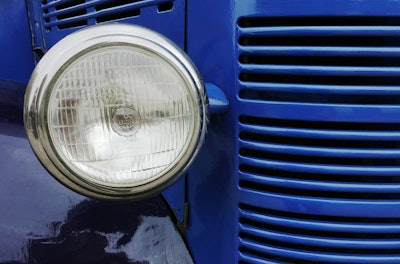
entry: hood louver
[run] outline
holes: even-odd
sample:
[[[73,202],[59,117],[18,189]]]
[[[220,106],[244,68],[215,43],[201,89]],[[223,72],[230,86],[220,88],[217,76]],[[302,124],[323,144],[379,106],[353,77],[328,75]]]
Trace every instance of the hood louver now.
[[[400,42],[400,17],[272,17],[268,18],[241,18],[238,23],[238,94],[240,106],[238,120],[239,124],[238,147],[240,204],[239,209],[239,263],[265,263],[280,261],[296,263],[398,263],[400,256],[400,221],[394,208],[400,208]]]
[[[89,25],[127,18],[140,16],[141,12],[141,9],[150,6],[157,6],[157,12],[165,12],[173,9],[173,1],[153,0],[127,0],[105,1],[99,1],[71,0],[69,1],[42,1],[42,7],[44,23],[44,28],[48,31],[56,29],[64,29]]]

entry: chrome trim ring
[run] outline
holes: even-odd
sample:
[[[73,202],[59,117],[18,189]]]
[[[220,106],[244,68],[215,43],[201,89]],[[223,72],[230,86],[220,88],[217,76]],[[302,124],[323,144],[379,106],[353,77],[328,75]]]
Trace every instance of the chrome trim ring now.
[[[89,197],[110,200],[134,200],[146,198],[159,193],[177,180],[181,175],[185,173],[197,154],[204,140],[208,117],[207,109],[208,101],[204,86],[201,77],[193,64],[183,51],[163,36],[146,28],[132,25],[115,23],[113,24],[92,26],[76,32],[64,38],[48,51],[36,67],[32,75],[25,95],[24,122],[28,137],[32,147],[37,156],[46,169],[60,182],[75,191]],[[173,66],[185,81],[193,100],[197,102],[196,115],[193,134],[186,149],[177,162],[168,168],[168,170],[164,175],[157,178],[142,182],[136,185],[122,185],[104,184],[94,181],[88,181],[84,175],[80,175],[69,166],[67,161],[60,157],[53,145],[48,127],[47,114],[51,89],[64,69],[83,55],[90,51],[113,45],[126,45],[139,48],[155,54]],[[134,134],[133,125],[128,123],[118,133],[130,133]],[[133,113],[131,118],[134,122],[136,113],[134,109],[117,109],[116,113]]]

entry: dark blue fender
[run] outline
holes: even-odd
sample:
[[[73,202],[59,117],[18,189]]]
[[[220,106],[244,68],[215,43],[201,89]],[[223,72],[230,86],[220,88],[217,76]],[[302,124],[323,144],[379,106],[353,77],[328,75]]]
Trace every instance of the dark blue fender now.
[[[160,263],[191,263],[191,259],[185,246],[170,217],[168,207],[161,196],[139,202],[119,203],[92,200],[72,192],[57,182],[46,172],[33,153],[27,139],[22,121],[22,107],[25,84],[1,80],[0,85],[0,203],[0,263]]]
[[[163,197],[159,196],[144,201],[124,203],[107,202],[92,200],[75,193],[63,186],[51,177],[39,162],[31,149],[24,129],[22,111],[26,84],[34,66],[30,30],[25,2],[20,0],[0,1],[0,63],[0,263],[152,263],[192,263],[191,258],[170,216],[170,210]]]
[[[16,0],[0,1],[0,78],[14,80],[22,82],[27,82],[29,78],[34,66],[30,32],[27,13],[24,3],[24,1]]]

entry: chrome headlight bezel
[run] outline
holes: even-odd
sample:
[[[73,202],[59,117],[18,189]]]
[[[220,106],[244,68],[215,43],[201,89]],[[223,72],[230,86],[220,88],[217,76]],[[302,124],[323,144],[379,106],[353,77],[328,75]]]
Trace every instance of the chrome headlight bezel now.
[[[206,131],[207,115],[207,96],[200,75],[193,64],[183,51],[163,36],[153,31],[142,27],[124,24],[109,24],[90,27],[74,33],[66,37],[49,50],[36,67],[31,77],[25,96],[24,119],[27,134],[32,147],[37,156],[46,169],[59,181],[71,189],[89,197],[110,200],[136,200],[152,196],[160,192],[177,180],[188,168],[193,161],[203,143]],[[198,107],[196,110],[197,116],[194,126],[194,134],[181,158],[161,177],[143,182],[138,185],[126,186],[107,184],[101,184],[88,180],[70,169],[68,162],[58,155],[51,140],[47,119],[47,111],[49,96],[49,91],[65,68],[85,53],[111,45],[127,45],[148,51],[158,56],[167,62],[177,70],[188,85],[188,89],[197,102]]]

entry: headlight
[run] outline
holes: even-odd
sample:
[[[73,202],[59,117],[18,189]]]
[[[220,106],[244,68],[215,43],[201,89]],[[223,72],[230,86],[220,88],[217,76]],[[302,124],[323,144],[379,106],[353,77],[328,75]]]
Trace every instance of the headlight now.
[[[194,66],[179,48],[157,33],[141,27],[122,24],[113,24],[92,27],[77,32],[63,39],[45,55],[35,69],[28,86],[25,98],[25,109],[24,118],[28,137],[35,152],[42,163],[58,180],[75,191],[94,198],[120,200],[144,198],[156,194],[174,182],[190,165],[203,141],[206,129],[207,111],[207,100],[202,82]]]

